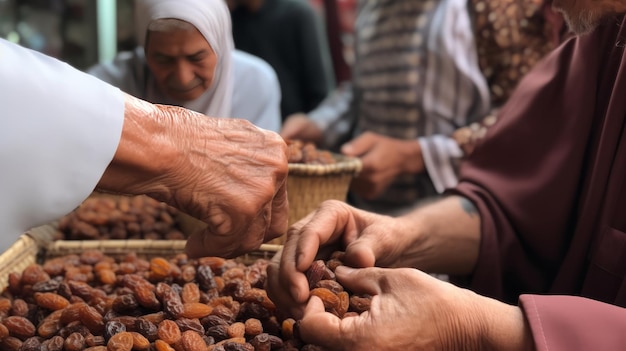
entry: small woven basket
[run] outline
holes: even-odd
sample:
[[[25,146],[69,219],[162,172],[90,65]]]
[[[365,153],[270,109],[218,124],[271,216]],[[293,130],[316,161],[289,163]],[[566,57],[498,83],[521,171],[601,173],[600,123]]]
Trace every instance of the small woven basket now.
[[[289,205],[289,223],[290,225],[298,221],[317,208],[323,201],[331,199],[345,201],[346,199],[351,180],[361,171],[362,165],[359,159],[336,154],[332,154],[336,161],[334,164],[318,165],[291,163],[288,165],[289,171],[287,182],[287,186]]]
[[[13,272],[20,273],[28,266],[35,263],[43,263],[46,259],[73,254],[79,254],[87,250],[96,249],[111,257],[122,257],[129,253],[134,253],[143,258],[163,257],[167,258],[184,251],[186,240],[53,240],[56,228],[53,224],[50,224],[35,228],[20,236],[16,242],[7,250],[0,255],[0,293],[8,286],[8,275]],[[258,249],[236,259],[246,264],[250,264],[260,258],[271,259],[282,246],[265,244]]]

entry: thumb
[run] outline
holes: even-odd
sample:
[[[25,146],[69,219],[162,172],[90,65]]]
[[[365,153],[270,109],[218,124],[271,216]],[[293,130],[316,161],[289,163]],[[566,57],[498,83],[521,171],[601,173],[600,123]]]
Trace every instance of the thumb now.
[[[348,244],[345,250],[344,262],[347,266],[358,268],[373,267],[376,262],[376,254],[373,248],[377,247],[378,242],[374,239],[367,236],[363,236]]]
[[[346,289],[355,293],[374,295],[380,294],[381,290],[380,280],[384,278],[385,269],[377,268],[368,268],[356,269],[345,266],[340,266],[335,269],[336,278]]]
[[[341,152],[346,155],[355,157],[356,156],[360,156],[367,152],[375,143],[375,138],[373,134],[369,133],[366,133],[345,144],[341,148]]]
[[[333,314],[325,312],[324,303],[316,296],[311,296],[305,310],[303,318],[299,321],[298,328],[299,333],[302,340],[308,343],[330,349],[340,349],[339,345],[345,342],[343,332],[341,326],[341,320]]]

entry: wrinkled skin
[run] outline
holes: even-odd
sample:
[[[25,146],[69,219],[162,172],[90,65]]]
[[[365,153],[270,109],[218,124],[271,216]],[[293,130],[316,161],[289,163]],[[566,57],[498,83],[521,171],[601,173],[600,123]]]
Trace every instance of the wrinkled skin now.
[[[414,269],[384,269],[378,268],[356,269],[341,267],[337,269],[337,278],[349,291],[374,295],[370,310],[356,317],[348,317],[342,320],[330,313],[325,312],[322,302],[316,297],[310,299],[301,322],[299,330],[303,339],[307,342],[324,346],[333,350],[479,350],[481,341],[481,311],[477,310],[475,301],[478,296],[466,290],[460,289]]]
[[[417,221],[410,222],[410,217],[393,218],[359,210],[339,201],[326,201],[314,212],[292,226],[282,251],[276,254],[268,268],[267,293],[280,310],[300,320],[299,332],[305,342],[320,345],[333,350],[533,350],[532,339],[520,309],[475,294],[442,281],[413,268],[377,268],[372,266],[397,267],[412,267],[416,256],[422,256],[421,250],[414,251],[413,247],[420,247],[420,235],[413,235]],[[373,295],[370,311],[341,319],[324,311],[322,300],[309,294],[308,282],[305,273],[315,259],[326,258],[334,250],[345,250],[343,261],[348,266],[361,268],[338,267],[335,272],[337,279],[349,292]],[[441,208],[445,214],[450,204],[460,207],[458,198],[450,198]]]
[[[287,152],[286,144],[278,134],[261,129],[244,120],[225,118],[212,118],[180,107],[156,105],[126,95],[125,118],[121,139],[115,156],[98,185],[99,189],[110,192],[136,195],[145,194],[164,202],[206,223],[207,227],[193,234],[188,240],[186,250],[191,257],[206,256],[234,257],[258,248],[264,242],[286,233],[288,203],[286,194]]]
[[[341,152],[348,156],[359,157],[363,166],[362,170],[356,178],[351,182],[351,190],[356,194],[366,199],[374,199],[381,195],[400,174],[416,174],[424,171],[424,164],[420,146],[417,140],[406,140],[396,139],[370,132],[366,132],[348,143],[342,146]]]

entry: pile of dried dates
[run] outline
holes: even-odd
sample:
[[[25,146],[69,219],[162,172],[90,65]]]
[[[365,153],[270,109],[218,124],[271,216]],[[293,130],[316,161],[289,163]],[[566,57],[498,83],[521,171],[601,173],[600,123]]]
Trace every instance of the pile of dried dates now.
[[[317,346],[304,344],[298,337],[296,320],[282,316],[264,289],[268,260],[259,259],[247,265],[237,261],[213,257],[189,259],[182,253],[168,259],[161,257],[145,259],[130,253],[118,259],[105,255],[95,249],[78,254],[48,259],[41,264],[30,265],[21,273],[11,273],[8,278],[8,286],[0,296],[0,349],[10,351],[119,351],[142,350],[171,351],[217,351],[322,350]],[[333,278],[332,266],[340,263],[339,253],[326,262],[318,260],[307,274],[310,280],[313,294],[320,297],[329,311],[341,316],[362,312],[370,307],[368,296],[350,296]]]
[[[55,239],[70,240],[148,239],[159,240],[184,240],[185,236],[179,227],[177,216],[178,211],[172,207],[146,196],[135,196],[131,197],[121,196],[93,195],[88,198],[76,209],[59,220],[57,233]]]
[[[318,149],[312,142],[303,142],[299,140],[286,140],[288,148],[288,163],[296,163],[316,165],[323,165],[336,163],[335,159],[329,151]]]

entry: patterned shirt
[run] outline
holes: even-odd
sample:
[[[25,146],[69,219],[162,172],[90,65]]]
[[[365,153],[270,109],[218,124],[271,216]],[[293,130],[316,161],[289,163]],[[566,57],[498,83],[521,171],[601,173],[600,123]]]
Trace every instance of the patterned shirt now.
[[[459,136],[470,130],[475,138],[484,130],[483,126],[495,122],[489,113],[507,98],[521,77],[542,57],[555,46],[549,42],[547,25],[542,16],[543,5],[534,0],[464,0],[424,1],[362,0],[359,4],[355,29],[356,40],[355,47],[356,57],[351,85],[343,85],[308,116],[325,132],[325,146],[335,150],[344,142],[367,130],[399,139],[419,139],[427,172],[421,174],[400,176],[381,198],[367,203],[356,198],[356,206],[382,213],[397,213],[399,209],[410,207],[420,198],[436,194],[457,184],[457,166],[467,146]]]

